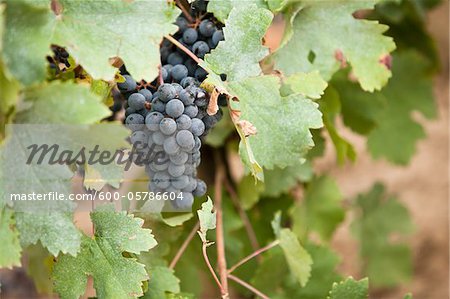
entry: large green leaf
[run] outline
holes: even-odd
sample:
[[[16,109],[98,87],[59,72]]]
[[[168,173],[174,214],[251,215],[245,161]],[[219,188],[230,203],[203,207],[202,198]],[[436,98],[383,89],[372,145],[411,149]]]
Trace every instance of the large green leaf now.
[[[236,81],[261,74],[261,70],[259,63],[269,52],[267,48],[261,45],[261,40],[271,23],[273,16],[271,12],[265,9],[256,7],[256,5],[246,5],[241,8],[236,8],[232,10],[223,30],[225,41],[220,42],[216,49],[212,50],[211,54],[205,55],[205,60],[211,70],[217,74],[227,73],[227,80],[232,81]],[[245,27],[245,34],[242,33]]]
[[[164,0],[146,1],[124,1],[118,0],[105,2],[98,1],[59,0],[63,8],[62,14],[58,17],[53,40],[56,43],[67,47],[70,54],[95,78],[100,78],[112,80],[116,71],[108,62],[111,57],[119,56],[125,63],[129,72],[137,79],[144,79],[150,82],[157,76],[158,72],[157,66],[160,64],[159,45],[164,35],[173,33],[178,29],[173,24],[179,12],[177,8]]]
[[[318,233],[322,240],[327,241],[331,238],[336,228],[344,219],[345,213],[341,203],[343,197],[336,182],[331,178],[327,176],[323,176],[314,179],[307,187],[304,201],[296,205],[292,212],[292,216],[294,223],[293,229],[303,240],[307,235],[307,233],[313,231]]]
[[[321,114],[318,110],[318,105],[310,100],[295,94],[285,97],[280,96],[280,82],[276,76],[261,76],[230,83],[230,90],[240,101],[234,106],[241,112],[240,119],[248,121],[255,126],[257,131],[256,135],[248,137],[248,142],[258,163],[265,168],[270,169],[277,167],[284,168],[301,159],[309,148],[313,146],[312,136],[309,130],[313,128],[318,128],[322,126]],[[241,141],[240,150],[241,157],[249,156],[247,149]]]
[[[3,38],[3,57],[6,65],[14,77],[27,86],[44,80],[46,76],[46,62],[45,57],[51,53],[50,48],[51,35],[55,25],[55,19],[50,9],[47,1],[47,6],[43,6],[44,1],[8,0],[5,12],[5,30]]]
[[[22,249],[19,243],[19,235],[16,227],[15,226],[15,222],[12,211],[6,208],[0,209],[0,250],[2,253],[0,257],[0,268],[6,267],[7,268],[11,268],[14,266],[20,266],[21,264],[20,258]]]
[[[245,9],[249,6],[257,5],[258,7],[263,8],[268,7],[264,0],[249,0],[245,1],[235,0],[210,0],[207,8],[209,12],[213,13],[216,18],[224,24],[233,8],[236,10]]]
[[[396,285],[398,283],[410,278],[412,273],[411,256],[410,250],[401,237],[412,231],[412,224],[407,209],[397,200],[393,197],[388,197],[385,193],[384,187],[380,184],[375,184],[371,191],[366,194],[359,195],[355,202],[355,207],[357,213],[351,227],[354,234],[360,243],[360,256],[365,262],[365,270],[367,275],[371,278],[371,282],[374,286],[387,287]],[[391,241],[392,235],[396,235],[398,239],[396,242]]]
[[[167,267],[158,266],[151,268],[150,278],[148,288],[148,290],[145,295],[141,299],[166,299],[166,292],[168,292],[176,294],[180,292],[180,287],[179,285],[180,281],[174,274],[174,270]]]
[[[89,87],[69,82],[63,83],[59,81],[54,81],[47,85],[30,88],[26,90],[24,97],[25,101],[29,102],[32,106],[18,114],[14,122],[21,123],[46,124],[50,123],[73,124],[90,124],[100,120],[105,117],[110,115],[110,111],[101,101],[100,97],[90,92]]]
[[[392,38],[381,35],[389,28],[374,21],[360,20],[355,19],[352,15],[356,10],[372,8],[377,1],[355,1],[349,0],[336,2],[324,1],[304,1],[304,7],[296,16],[293,26],[293,34],[290,40],[279,50],[274,54],[275,68],[287,74],[319,70],[322,76],[328,81],[337,70],[345,59],[352,67],[353,73],[360,83],[364,90],[372,91],[380,88],[386,84],[391,74],[387,66],[382,63],[382,59],[396,48]]]
[[[140,228],[143,221],[136,218],[132,218],[124,213],[114,213],[113,208],[107,207],[91,214],[96,231],[94,239],[83,236],[80,253],[75,257],[67,255],[59,256],[54,268],[53,277],[55,284],[55,291],[63,298],[79,298],[85,291],[88,275],[93,277],[97,298],[135,298],[143,295],[142,288],[142,281],[147,280],[148,276],[143,265],[132,258],[125,258],[121,253],[130,250],[131,252],[146,251],[153,247],[156,243],[150,230]],[[132,231],[121,230],[116,228],[110,228],[117,223],[112,223],[110,219],[115,219],[129,227]]]
[[[428,65],[424,59],[414,51],[401,52],[393,57],[393,78],[383,90],[372,94],[365,93],[341,76],[336,79],[334,83],[341,95],[342,109],[345,124],[357,132],[368,135],[368,148],[374,158],[384,157],[391,162],[404,165],[408,163],[415,152],[417,141],[425,137],[425,133],[421,125],[414,120],[412,116],[413,111],[418,111],[428,118],[433,118],[436,114],[433,96],[431,77],[427,71]]]

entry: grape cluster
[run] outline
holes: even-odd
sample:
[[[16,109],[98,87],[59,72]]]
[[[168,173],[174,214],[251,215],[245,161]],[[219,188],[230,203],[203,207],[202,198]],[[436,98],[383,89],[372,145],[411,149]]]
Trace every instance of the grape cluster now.
[[[210,19],[203,19],[198,25],[190,24],[186,18],[180,15],[175,23],[179,26],[179,30],[174,36],[178,41],[198,57],[203,59],[206,54],[216,47],[220,41],[224,39],[222,30]],[[200,83],[205,79],[207,74],[205,70],[197,65],[194,60],[165,38],[160,49],[162,65],[162,75],[164,82],[180,82],[182,78],[188,76],[196,78]]]
[[[221,108],[214,116],[207,113],[210,96],[200,85],[205,78],[207,74],[194,60],[168,40],[164,38],[160,50],[162,66],[160,77],[149,83],[142,81],[138,83],[131,77],[124,66],[120,70],[125,80],[118,84],[118,88],[127,100],[125,107],[125,124],[133,131],[130,140],[137,154],[133,157],[135,163],[145,167],[146,171],[150,178],[149,189],[153,192],[169,193],[175,197],[171,202],[175,209],[186,209],[191,207],[195,196],[203,196],[206,192],[206,186],[205,182],[197,178],[197,168],[201,162],[200,151],[203,139],[222,117]],[[180,29],[173,37],[201,59],[223,39],[223,34],[220,28],[209,15],[205,15],[206,1],[197,1],[192,4],[191,12],[195,21],[191,23],[183,16],[178,17],[176,23]],[[207,17],[201,21],[197,16]]]

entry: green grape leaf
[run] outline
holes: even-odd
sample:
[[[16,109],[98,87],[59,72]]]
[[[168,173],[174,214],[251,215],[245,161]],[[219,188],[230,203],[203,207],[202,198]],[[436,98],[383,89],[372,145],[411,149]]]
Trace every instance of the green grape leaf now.
[[[159,45],[163,37],[176,31],[177,27],[173,24],[179,12],[177,8],[164,0],[152,1],[111,1],[106,5],[100,1],[89,2],[70,0],[59,0],[63,8],[62,14],[58,17],[53,39],[54,43],[66,46],[70,54],[95,78],[109,80],[113,79],[117,70],[110,65],[109,59],[118,56],[124,61],[129,72],[138,80],[144,79],[150,82],[158,75],[158,66],[160,62]]]
[[[19,113],[16,118],[16,123],[25,123],[42,124],[53,123],[76,124],[90,124],[110,115],[111,113],[105,105],[103,105],[100,97],[90,92],[89,87],[67,82],[54,81],[47,85],[30,88],[26,90],[24,97],[26,101],[32,103],[31,107]]]
[[[262,262],[258,265],[254,275],[251,280],[252,285],[265,294],[271,297],[275,297],[277,291],[285,280],[287,275],[289,274],[285,269],[288,267],[282,251],[280,248],[274,248],[264,255]],[[296,286],[298,289],[298,284]]]
[[[368,148],[374,158],[384,157],[388,160],[394,163],[404,165],[408,163],[416,150],[416,144],[418,140],[425,137],[425,133],[421,125],[414,121],[411,115],[413,111],[418,111],[428,118],[434,118],[436,115],[431,78],[426,72],[427,65],[422,57],[413,52],[408,52],[394,57],[395,61],[393,69],[394,78],[390,84],[381,92],[386,98],[387,103],[386,108],[377,115],[378,126],[368,135]],[[408,88],[414,85],[414,89]]]
[[[51,279],[51,274],[54,263],[54,259],[52,255],[39,244],[37,245],[33,245],[26,248],[24,253],[27,262],[26,267],[27,274],[33,281],[38,293],[43,294],[53,294],[53,283]]]
[[[257,131],[256,135],[248,137],[248,141],[257,162],[265,168],[270,169],[276,167],[283,168],[291,165],[293,160],[301,158],[313,145],[312,136],[309,129],[314,128],[320,128],[322,124],[321,114],[318,110],[318,105],[310,100],[298,95],[292,95],[282,98],[279,92],[280,84],[278,78],[270,75],[246,79],[235,83],[230,83],[230,90],[240,101],[234,105],[241,112],[240,119],[248,121],[255,126]],[[249,156],[247,149],[241,141],[240,150],[241,157]]]
[[[336,182],[331,178],[327,176],[321,176],[313,179],[307,186],[304,201],[295,205],[291,213],[293,220],[293,231],[303,240],[309,232],[313,231],[318,233],[322,240],[329,241],[338,225],[344,220],[345,212],[341,204],[343,197]]]
[[[4,208],[0,211],[0,250],[2,253],[0,257],[0,268],[11,268],[14,266],[21,266],[21,260],[20,262],[22,248],[21,248],[19,240],[19,234],[15,226],[15,221],[13,217],[13,213],[10,209]]]
[[[313,176],[313,171],[311,163],[308,160],[303,163],[299,161],[293,161],[291,165],[284,168],[275,168],[272,170],[265,170],[264,175],[264,183],[263,190],[261,193],[262,196],[277,197],[293,188],[299,181],[306,182],[310,180]]]
[[[294,287],[296,291],[296,298],[303,298],[307,299],[320,298],[326,298],[328,291],[324,286],[331,286],[334,282],[342,280],[341,276],[337,273],[336,269],[341,259],[328,247],[309,244],[304,246],[311,256],[313,261],[310,279],[305,287],[299,289]]]
[[[206,235],[208,230],[211,230],[216,228],[216,213],[213,209],[213,205],[212,200],[208,197],[207,201],[203,203],[201,209],[197,211],[198,216],[200,225],[200,229],[198,233],[203,243],[207,243],[208,241]]]
[[[51,54],[50,47],[50,39],[55,23],[54,15],[50,12],[48,1],[44,7],[42,1],[8,0],[5,11],[5,26],[3,38],[3,59],[11,74],[23,84],[28,85],[44,81],[47,74],[45,57]]]
[[[313,264],[313,260],[307,251],[303,248],[298,240],[296,235],[288,229],[284,228],[280,230],[279,239],[280,245],[283,250],[283,252],[291,272],[303,288],[306,285],[309,279],[311,272],[311,265]]]
[[[242,178],[237,187],[237,190],[241,205],[243,209],[247,210],[251,208],[258,202],[260,197],[260,193],[264,190],[264,186],[260,181],[255,181],[254,177],[250,175],[247,175]]]
[[[350,277],[345,280],[338,283],[334,283],[328,297],[330,299],[368,299],[368,279],[366,278],[356,281],[351,277]]]
[[[415,153],[418,140],[425,137],[425,133],[421,125],[412,118],[413,111],[417,111],[430,119],[436,117],[436,110],[434,102],[431,77],[427,71],[427,64],[425,59],[413,51],[399,53],[393,57],[393,78],[382,91],[371,94],[365,93],[349,82],[342,76],[337,77],[333,84],[340,93],[344,123],[357,133],[368,134],[368,148],[374,158],[384,157],[392,163],[403,165],[407,164]],[[412,90],[410,86],[416,87]]]
[[[237,10],[245,9],[249,6],[255,5],[260,8],[266,8],[267,6],[264,0],[250,0],[246,1],[234,0],[210,0],[207,7],[209,13],[213,13],[216,18],[223,23],[225,23],[228,17],[233,8]]]
[[[144,266],[132,258],[125,258],[121,252],[130,250],[131,252],[146,251],[155,246],[155,241],[149,230],[140,228],[142,221],[120,212],[113,212],[113,208],[108,206],[90,213],[96,230],[94,238],[82,237],[81,252],[75,257],[67,255],[60,255],[54,267],[53,276],[55,291],[63,298],[77,298],[84,294],[88,275],[93,277],[97,298],[135,298],[143,295],[142,288],[142,281],[149,279]],[[110,220],[113,219],[131,229],[129,232]]]
[[[158,267],[152,267],[150,273],[150,278],[148,286],[148,290],[142,299],[166,299],[166,292],[168,292],[176,294],[180,292],[180,285],[179,287],[180,280],[174,275],[174,271],[166,267],[156,266]]]
[[[373,188],[366,194],[360,194],[355,201],[356,215],[351,225],[352,232],[358,240],[360,244],[360,256],[365,262],[365,269],[373,285],[379,287],[388,287],[410,278],[412,273],[411,256],[410,250],[402,240],[403,237],[411,232],[413,227],[407,209],[397,200],[393,197],[386,195],[383,185],[379,184],[375,184]],[[395,234],[398,240],[394,243],[390,238]],[[392,219],[387,222],[386,219]]]
[[[68,212],[56,211],[45,213],[41,211],[33,212],[16,212],[15,215],[17,227],[20,233],[20,239],[21,243],[24,247],[32,244],[36,244],[39,240],[46,249],[55,256],[60,252],[76,255],[79,250],[81,237],[81,233],[77,229],[73,223],[72,218],[72,214]]]
[[[283,80],[283,85],[280,92],[284,96],[286,96],[294,93],[299,94],[312,99],[319,99],[323,94],[327,86],[327,82],[323,80],[318,71],[307,73],[296,73],[289,76]]]
[[[320,110],[323,114],[323,121],[326,128],[336,149],[337,160],[339,164],[343,164],[348,158],[351,161],[355,161],[356,157],[356,153],[352,144],[341,136],[338,132],[335,126],[335,119],[341,111],[341,105],[339,95],[336,90],[331,87],[329,87],[326,91],[324,96],[318,101]]]
[[[118,251],[122,252],[124,251],[138,254],[142,251],[146,251],[156,246],[157,243],[152,234],[150,229],[143,229],[144,220],[137,218],[132,215],[127,215],[125,211],[114,212],[114,206],[110,205],[104,205],[99,207],[91,214],[91,218],[95,225],[96,234],[103,236],[108,236],[108,241],[112,247]]]
[[[10,78],[6,72],[7,71],[2,61],[0,59],[0,90],[2,91],[0,94],[0,120],[2,124],[6,124],[8,122],[7,119],[11,111],[11,108],[17,103],[19,95],[19,89],[20,87],[18,82],[14,78]]]
[[[270,52],[267,48],[261,45],[261,40],[271,23],[273,16],[271,12],[265,9],[257,8],[256,5],[245,5],[240,8],[234,8],[231,12],[229,17],[225,23],[223,30],[225,41],[219,43],[218,47],[205,56],[205,60],[210,70],[217,74],[227,74],[227,81],[238,81],[253,76],[257,76],[261,74],[261,69],[259,63]],[[242,33],[245,29],[245,34]]]
[[[275,68],[289,75],[300,71],[305,72],[319,70],[323,78],[328,81],[339,68],[347,62],[352,66],[353,73],[364,90],[372,91],[380,89],[386,84],[391,75],[389,69],[381,61],[396,48],[392,38],[382,35],[389,28],[374,21],[355,19],[352,15],[355,11],[363,9],[371,9],[377,1],[342,1],[338,2],[320,1],[307,1],[304,8],[296,15],[293,25],[293,35],[287,43],[274,54]]]

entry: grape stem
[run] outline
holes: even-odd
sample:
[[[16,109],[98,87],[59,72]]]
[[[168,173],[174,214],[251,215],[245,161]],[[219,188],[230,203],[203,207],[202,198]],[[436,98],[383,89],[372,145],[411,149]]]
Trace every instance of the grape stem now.
[[[171,42],[176,46],[179,48],[189,56],[198,64],[200,63],[200,60],[196,55],[183,45],[170,35],[166,35],[165,38],[169,40]]]
[[[228,277],[232,280],[251,291],[258,296],[264,299],[270,299],[269,297],[257,289],[246,282],[233,275],[229,274]]]
[[[196,233],[199,229],[199,223],[198,221],[191,231],[188,236],[183,243],[171,262],[169,266],[170,269],[174,269],[177,263],[185,251],[187,247],[196,234]]]
[[[222,294],[223,294],[225,293],[223,287],[218,278],[209,260],[207,253],[207,248],[210,243],[203,242],[202,249],[204,259],[215,281],[219,287]],[[225,297],[222,295],[223,299]]]
[[[242,265],[253,258],[258,256],[262,253],[278,245],[279,245],[279,240],[275,240],[266,246],[259,249],[254,252],[241,260],[230,268],[227,272],[228,272],[228,274],[232,273],[235,269]]]
[[[249,240],[254,251],[256,251],[260,248],[255,232],[247,215],[240,204],[240,201],[238,197],[237,193],[227,178],[225,178],[224,182],[225,187],[230,195],[230,197],[238,212],[246,230]],[[259,255],[257,258],[259,259]]]
[[[228,279],[227,266],[225,252],[225,246],[223,224],[222,196],[222,187],[224,180],[224,166],[220,154],[216,150],[215,155],[216,164],[215,179],[215,188],[214,192],[215,198],[216,222],[216,234],[217,254],[217,258],[220,280],[223,288],[222,291],[222,297],[227,298],[229,293],[228,288]]]
[[[187,10],[185,5],[182,4],[180,0],[175,0],[175,1],[177,5],[181,10],[184,15],[189,22],[192,23],[194,22],[194,20],[191,15]]]

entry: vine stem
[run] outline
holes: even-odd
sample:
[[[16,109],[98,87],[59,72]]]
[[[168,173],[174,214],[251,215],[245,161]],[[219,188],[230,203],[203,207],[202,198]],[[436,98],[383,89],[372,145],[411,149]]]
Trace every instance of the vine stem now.
[[[207,254],[207,250],[208,244],[204,242],[202,246],[202,251],[204,259],[215,281],[219,287],[222,294],[226,293],[225,292],[222,285],[219,280],[210,262]]]
[[[198,64],[200,63],[200,61],[198,57],[196,55],[183,45],[170,35],[166,35],[165,38],[169,40],[171,42],[176,46],[179,48],[188,55]]]
[[[227,298],[229,293],[228,288],[228,279],[227,266],[225,252],[225,244],[223,226],[222,194],[222,186],[224,179],[224,166],[219,153],[216,150],[215,155],[216,164],[215,183],[215,199],[216,221],[216,235],[217,255],[217,259],[219,271],[220,280],[223,288],[222,297]]]
[[[277,240],[272,242],[266,246],[259,249],[254,252],[241,260],[230,268],[227,272],[228,272],[228,274],[232,273],[234,270],[243,264],[255,257],[260,255],[262,253],[278,245],[279,245],[279,240]]]
[[[194,20],[190,14],[187,10],[186,8],[180,0],[175,0],[175,1],[177,5],[181,10],[184,15],[189,22],[192,23],[194,22]]]
[[[230,195],[230,197],[238,212],[246,230],[249,240],[254,251],[258,250],[260,248],[255,232],[247,215],[240,204],[240,201],[238,197],[237,193],[227,178],[224,179],[225,187]]]
[[[246,282],[233,275],[229,274],[228,277],[232,280],[251,291],[258,296],[264,299],[270,299],[269,297],[257,289]]]
[[[200,226],[199,227],[199,222],[197,222],[179,249],[171,262],[169,266],[170,269],[174,269],[177,263],[194,237]]]

